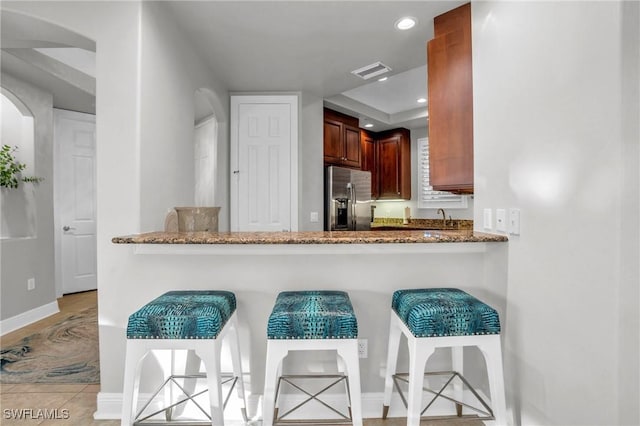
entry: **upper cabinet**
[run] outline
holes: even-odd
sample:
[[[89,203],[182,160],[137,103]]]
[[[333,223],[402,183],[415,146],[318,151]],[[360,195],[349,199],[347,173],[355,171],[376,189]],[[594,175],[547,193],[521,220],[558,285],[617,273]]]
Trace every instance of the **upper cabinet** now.
[[[361,154],[361,170],[367,171],[371,172],[371,189],[372,199],[378,199],[378,185],[377,162],[377,146],[374,133],[364,130],[360,130]]]
[[[410,138],[409,130],[401,128],[382,132],[377,134],[377,166],[378,194],[377,199],[411,199],[411,171]]]
[[[462,193],[473,193],[473,130],[471,24],[471,4],[466,4],[434,18],[434,26],[435,38],[427,43],[428,72],[429,138],[430,156],[430,176],[433,189]]]
[[[358,119],[324,108],[324,161],[325,165],[334,165],[359,169],[361,166],[361,161],[360,130],[358,126]]]
[[[400,128],[381,132],[373,132],[358,128],[358,119],[329,109],[324,108],[324,166],[334,165],[359,169],[371,172],[372,199],[404,199],[409,200],[411,196],[411,176],[410,131],[404,128]]]

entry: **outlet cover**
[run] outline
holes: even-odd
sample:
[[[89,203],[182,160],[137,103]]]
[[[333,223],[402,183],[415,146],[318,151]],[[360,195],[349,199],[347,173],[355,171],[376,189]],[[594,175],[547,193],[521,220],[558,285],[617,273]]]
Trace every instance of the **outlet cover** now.
[[[315,223],[319,221],[319,216],[318,212],[310,212],[310,222]]]
[[[506,232],[507,228],[505,227],[507,226],[506,219],[506,213],[505,209],[497,209],[496,212],[496,230],[502,232]]]
[[[492,214],[492,209],[490,208],[485,208],[483,211],[483,228],[487,230],[489,230],[493,229]]]
[[[520,210],[516,208],[509,208],[509,234],[514,235],[520,235]]]
[[[30,291],[35,289],[35,278],[29,278],[27,281],[27,290],[29,290]]]
[[[368,358],[368,343],[367,339],[359,339],[358,342],[358,357],[361,358]]]

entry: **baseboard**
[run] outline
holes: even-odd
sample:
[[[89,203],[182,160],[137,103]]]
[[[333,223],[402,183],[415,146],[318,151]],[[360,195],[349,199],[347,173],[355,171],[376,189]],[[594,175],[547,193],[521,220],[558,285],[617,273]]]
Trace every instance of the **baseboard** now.
[[[106,420],[121,419],[122,406],[123,402],[123,393],[111,393],[99,392],[97,395],[97,409],[93,416],[94,420]],[[225,411],[225,424],[234,425],[243,425],[245,424],[242,418],[241,413],[234,397],[231,397]],[[250,395],[247,398],[248,413],[256,412],[256,407],[260,406],[261,401],[260,396]],[[153,395],[150,393],[142,393],[138,396],[140,401],[148,400]],[[150,408],[152,410],[161,408],[151,405]]]
[[[0,335],[3,335],[21,328],[59,312],[59,309],[57,301],[55,301],[33,309],[10,318],[0,321]]]
[[[120,419],[122,407],[122,393],[109,393],[99,392],[97,398],[97,409],[93,417],[97,420]],[[363,418],[381,418],[383,403],[383,392],[362,393],[362,406]],[[326,418],[327,409],[316,403],[311,403],[299,417],[296,413],[296,418]],[[398,394],[394,391],[388,417],[406,417],[406,410]],[[249,395],[248,400],[249,415],[255,420],[261,418],[261,395]],[[445,415],[452,414],[452,404],[441,400],[429,408],[429,415]],[[286,407],[293,407],[306,399],[305,395],[286,395],[280,399],[281,414]],[[330,405],[339,407],[346,404],[344,395],[323,395],[322,400]],[[230,424],[234,424],[235,414],[240,412],[229,405],[225,411],[225,419],[230,420]],[[470,391],[464,391],[464,400],[469,401]],[[152,395],[141,395],[140,398],[144,400]],[[233,397],[229,401],[230,405],[235,398]],[[485,400],[486,396],[479,392]]]
[[[123,397],[122,393],[113,393],[99,392],[97,395],[97,409],[93,416],[94,419],[101,420],[120,419],[121,417]]]

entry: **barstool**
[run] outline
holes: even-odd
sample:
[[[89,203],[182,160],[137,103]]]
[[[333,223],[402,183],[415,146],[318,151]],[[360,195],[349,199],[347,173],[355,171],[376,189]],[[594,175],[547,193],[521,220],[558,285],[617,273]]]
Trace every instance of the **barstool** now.
[[[362,426],[361,394],[357,336],[357,320],[348,293],[339,291],[291,291],[280,293],[268,321],[267,334],[267,348],[264,395],[263,400],[263,426],[270,426],[291,421],[282,419],[303,404],[301,404],[279,417],[276,408],[278,404],[278,391],[282,380],[288,380],[295,376],[281,377],[282,363],[289,351],[304,351],[337,350],[338,362],[346,370],[342,376],[329,376],[336,379],[328,388],[345,379],[350,409],[350,416],[345,415],[322,401],[320,402],[341,416],[341,422],[347,422],[357,426]],[[300,389],[310,397],[306,401],[315,400],[321,392],[313,393]],[[335,419],[331,424],[339,424]],[[303,378],[311,378],[309,374]],[[305,419],[304,423],[311,422]]]
[[[398,290],[393,293],[390,323],[389,342],[384,394],[383,418],[387,418],[394,381],[399,392],[401,392],[398,382],[406,378],[407,374],[395,374],[401,334],[407,336],[409,351],[408,398],[401,397],[407,408],[407,426],[418,426],[422,415],[439,396],[455,403],[457,413],[453,417],[462,415],[462,407],[466,406],[484,414],[483,420],[494,420],[499,425],[506,425],[506,410],[500,335],[500,324],[498,314],[495,310],[462,290],[451,288]],[[461,349],[465,346],[477,346],[484,356],[487,368],[492,409],[469,384],[462,374],[463,357]],[[452,376],[438,392],[423,388],[426,362],[436,348],[447,347],[452,348],[453,371],[426,374],[446,374]],[[474,395],[484,407],[483,411],[462,402],[462,383],[468,386]],[[454,386],[455,399],[443,394],[444,390],[457,376],[460,380]],[[423,390],[429,391],[435,395],[423,411],[421,404]]]
[[[197,405],[210,419],[213,426],[224,426],[223,412],[226,401],[223,402],[220,367],[222,340],[229,335],[234,378],[230,391],[236,386],[243,417],[246,423],[246,407],[239,345],[235,295],[227,291],[172,291],[164,294],[147,304],[130,316],[128,321],[123,400],[122,425],[130,426],[134,422],[141,422],[147,418],[139,418],[153,398],[136,414],[136,409],[139,390],[142,361],[151,350],[165,349],[194,351],[203,362],[206,370],[207,387],[209,392],[210,414]],[[155,412],[151,416],[164,411],[169,420],[174,407],[194,398],[183,389],[187,394],[185,399],[177,403],[170,402],[164,409]],[[164,382],[163,387],[178,377],[187,378],[205,377],[202,375],[190,375],[186,376],[171,376]]]

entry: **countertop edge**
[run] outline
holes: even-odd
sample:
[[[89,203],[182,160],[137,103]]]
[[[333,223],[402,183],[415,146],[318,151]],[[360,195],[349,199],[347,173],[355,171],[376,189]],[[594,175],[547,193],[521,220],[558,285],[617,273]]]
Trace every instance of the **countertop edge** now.
[[[127,244],[133,248],[134,255],[217,255],[232,256],[255,255],[373,255],[414,254],[429,254],[482,253],[486,252],[489,244],[481,242],[472,242],[470,243],[414,244],[399,243],[379,244]]]
[[[112,244],[157,245],[192,245],[243,246],[310,246],[325,245],[329,246],[360,245],[376,245],[403,244],[408,245],[476,243],[504,242],[508,241],[507,236],[470,231],[424,231],[365,231],[351,232],[347,231],[337,232],[257,232],[253,233],[235,232],[211,233],[204,232],[182,233],[153,232],[133,235],[113,237]]]

